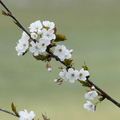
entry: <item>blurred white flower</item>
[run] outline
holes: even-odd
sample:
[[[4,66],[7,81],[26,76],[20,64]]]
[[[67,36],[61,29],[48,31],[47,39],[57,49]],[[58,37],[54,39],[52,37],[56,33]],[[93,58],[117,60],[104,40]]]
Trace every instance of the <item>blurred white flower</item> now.
[[[47,69],[49,73],[50,72],[52,71],[52,67],[48,67]]]
[[[66,76],[66,78],[70,81],[68,82],[74,83],[78,78],[79,73],[78,70],[74,70],[73,68],[69,68],[67,73]]]
[[[56,35],[54,34],[54,30],[49,30],[43,29],[42,32],[42,37],[45,37],[51,41],[51,40],[55,40],[56,39]]]
[[[35,113],[32,111],[29,112],[26,110],[22,111],[20,111],[19,114],[19,120],[33,120],[35,116]]]
[[[18,56],[23,55],[27,50],[29,46],[29,37],[24,31],[22,34],[21,40],[20,38],[17,44],[16,49],[16,50],[18,54]]]
[[[31,33],[31,38],[36,39],[38,38],[38,35],[34,32]]]
[[[40,20],[36,21],[30,24],[29,28],[30,32],[36,32],[36,33],[43,28],[42,24]]]
[[[67,72],[66,69],[62,69],[62,70],[59,74],[60,78],[61,78],[66,81],[67,80],[66,76]]]
[[[85,93],[84,97],[86,98],[84,99],[90,100],[94,100],[98,95],[98,94],[95,90],[91,90],[93,91],[90,91],[86,93]]]
[[[42,22],[44,27],[50,29],[50,30],[55,28],[55,23],[54,22],[46,21],[48,20]]]
[[[83,67],[79,72],[79,80],[86,81],[87,78],[85,77],[88,77],[90,75],[88,71],[86,69],[85,71]]]
[[[84,109],[87,109],[89,111],[95,112],[96,108],[96,107],[92,102],[88,101],[85,101],[87,102],[83,105]]]
[[[58,58],[62,61],[64,61],[66,59],[70,59],[72,57],[71,53],[72,52],[65,47],[67,46],[61,45],[57,45],[55,48],[54,53],[53,54],[57,56],[58,56]]]

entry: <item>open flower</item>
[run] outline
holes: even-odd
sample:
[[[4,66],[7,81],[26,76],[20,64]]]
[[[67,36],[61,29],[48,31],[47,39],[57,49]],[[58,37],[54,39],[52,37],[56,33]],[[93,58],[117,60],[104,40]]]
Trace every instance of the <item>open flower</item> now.
[[[32,111],[29,112],[26,110],[22,111],[20,111],[19,114],[19,120],[33,120],[35,116],[35,113]]]
[[[44,27],[50,29],[50,30],[55,28],[55,23],[54,22],[46,21],[48,20],[42,22]]]
[[[42,38],[38,41],[40,42],[36,42],[36,43],[32,41],[30,44],[31,44],[29,51],[30,49],[30,52],[35,56],[39,56],[37,55],[42,54],[46,52],[47,47],[50,43],[50,41],[46,39]]]
[[[30,24],[29,28],[30,32],[36,32],[36,33],[42,29],[43,28],[42,24],[40,20],[39,20],[37,21],[36,21]]]
[[[29,36],[24,32],[23,31],[21,39],[19,40],[16,47],[16,51],[18,52],[18,56],[23,55],[27,50],[29,46]]]
[[[72,57],[71,52],[71,50],[69,50],[63,45],[58,45],[55,47],[54,54],[54,55],[58,56],[58,58],[62,61],[64,61],[66,59],[70,59]]]
[[[74,70],[73,68],[69,68],[67,73],[66,76],[66,78],[70,81],[68,82],[74,83],[78,78],[79,73],[78,70]]]
[[[84,97],[86,98],[84,99],[90,100],[94,100],[98,95],[98,94],[95,90],[91,90],[93,91],[90,91],[86,93],[85,93]]]
[[[66,78],[67,70],[66,69],[62,69],[62,70],[59,74],[60,78],[61,78],[66,81],[68,79]]]
[[[85,101],[87,102],[83,105],[84,109],[87,109],[89,111],[95,112],[96,108],[96,107],[92,102],[88,101]]]
[[[79,80],[86,81],[87,77],[90,75],[88,71],[86,69],[85,71],[83,67],[79,72]]]
[[[54,34],[54,30],[49,30],[43,29],[42,32],[42,37],[45,37],[51,41],[51,40],[55,40],[56,39],[56,35]]]

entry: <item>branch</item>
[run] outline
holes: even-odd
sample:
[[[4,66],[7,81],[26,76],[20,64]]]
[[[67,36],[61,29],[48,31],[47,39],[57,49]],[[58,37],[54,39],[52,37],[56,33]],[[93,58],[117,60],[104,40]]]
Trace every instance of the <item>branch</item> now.
[[[8,16],[11,17],[16,25],[27,34],[30,38],[30,39],[34,41],[34,39],[32,39],[30,34],[29,33],[23,26],[16,18],[15,16],[14,18],[14,16],[10,10],[8,8],[2,1],[3,0],[0,0],[0,4],[4,7],[7,12],[7,13],[3,11],[7,17]]]
[[[95,88],[101,95],[104,99],[106,98],[108,100],[118,107],[120,108],[120,103],[115,100],[109,95],[100,88],[98,86],[88,79],[86,82],[91,86],[89,87],[94,86]],[[16,25],[20,28],[25,32],[26,32],[26,33],[30,38],[31,40],[35,41],[37,40],[32,39],[31,36],[23,26],[12,13],[6,6],[2,1],[3,0],[0,0],[0,4],[4,7],[7,12],[8,12],[7,15],[13,19]],[[48,46],[47,51],[48,54],[57,61],[58,61],[62,64],[67,68],[71,67],[73,66],[68,66],[56,56],[50,51],[50,46]],[[14,114],[7,112],[8,111],[1,110],[1,111],[14,115]]]
[[[11,112],[0,108],[0,111],[11,115],[17,117],[19,117],[17,115]]]

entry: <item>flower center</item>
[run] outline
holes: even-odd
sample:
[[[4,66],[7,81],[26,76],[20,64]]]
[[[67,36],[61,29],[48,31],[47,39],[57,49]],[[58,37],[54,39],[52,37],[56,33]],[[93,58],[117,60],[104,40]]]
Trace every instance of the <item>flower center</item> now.
[[[43,48],[45,45],[45,43],[42,43]]]
[[[76,74],[72,73],[71,76],[74,77],[75,75]]]
[[[59,52],[62,52],[62,49],[59,49]]]

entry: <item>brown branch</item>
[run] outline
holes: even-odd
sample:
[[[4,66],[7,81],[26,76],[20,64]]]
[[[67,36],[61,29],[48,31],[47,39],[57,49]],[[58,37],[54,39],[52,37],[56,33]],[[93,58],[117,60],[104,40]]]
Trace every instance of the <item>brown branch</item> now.
[[[95,87],[96,89],[97,90],[101,93],[103,97],[110,101],[120,108],[120,103],[115,100],[109,95],[100,88],[98,86],[88,79],[87,81],[90,85]]]
[[[96,91],[97,89],[99,93],[100,92],[103,97],[110,101],[118,107],[120,108],[120,103],[119,103],[115,100],[109,95],[100,88],[95,84],[91,81],[89,80],[87,80],[88,84],[90,84],[90,85],[95,87]],[[26,32],[26,34],[31,38],[29,39],[33,40],[31,37],[31,36],[23,26],[16,18],[17,17],[14,17],[12,13],[6,6],[2,1],[3,0],[0,0],[1,5],[5,8],[11,18],[15,21],[16,25],[20,28],[25,32]],[[66,67],[68,68],[68,66],[56,56],[50,51],[50,48],[47,49],[48,54],[50,54],[52,58],[53,58],[57,61],[58,61]]]
[[[0,111],[11,115],[17,117],[19,117],[17,115],[11,112],[0,108]]]
[[[23,26],[16,18],[8,8],[2,1],[3,0],[0,0],[0,4],[4,7],[7,12],[6,15],[12,18],[15,24],[22,30],[29,36],[31,40],[35,41],[32,37],[31,39],[31,35],[29,33]]]

